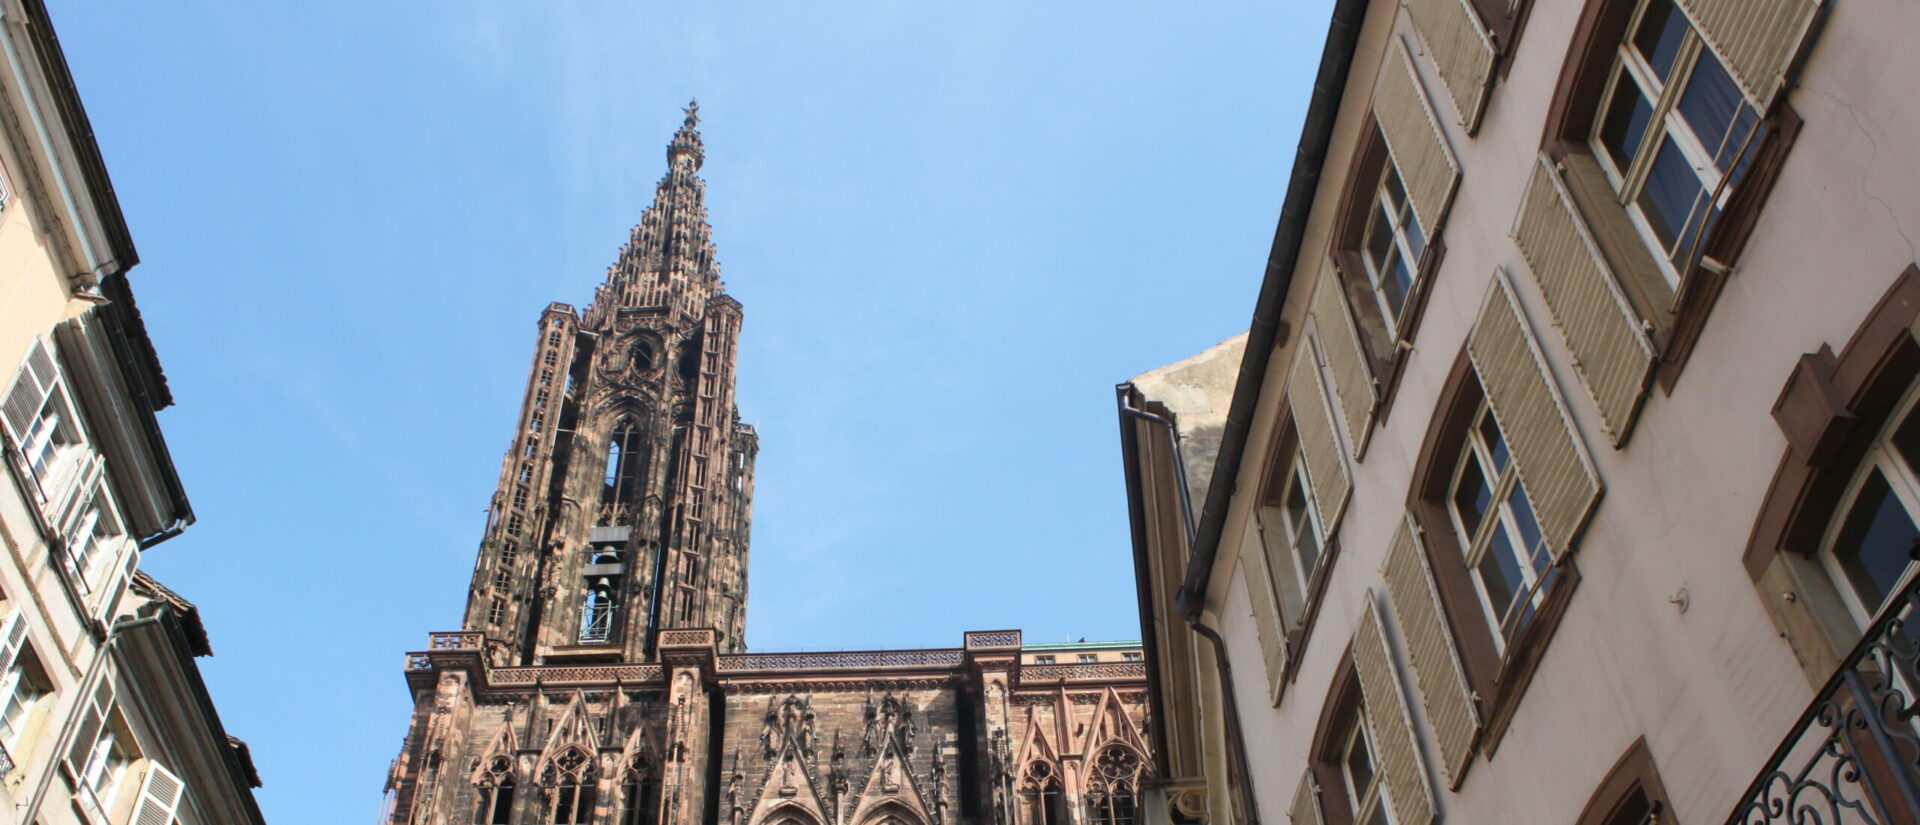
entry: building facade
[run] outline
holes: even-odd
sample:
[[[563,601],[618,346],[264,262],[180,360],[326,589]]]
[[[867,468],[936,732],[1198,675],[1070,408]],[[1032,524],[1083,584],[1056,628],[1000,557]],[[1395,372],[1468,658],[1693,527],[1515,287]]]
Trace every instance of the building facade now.
[[[0,428],[7,482],[0,487],[0,695],[0,821],[93,825],[262,822],[251,789],[260,784],[244,745],[225,733],[194,660],[212,653],[196,607],[139,571],[141,558],[194,520],[155,414],[173,401],[127,280],[137,256],[47,12],[39,0],[0,1],[0,309],[0,363],[7,365]]]
[[[847,653],[749,653],[744,649],[750,516],[758,438],[734,406],[735,363],[743,309],[721,284],[698,172],[705,158],[694,107],[667,148],[668,172],[586,310],[553,303],[540,317],[526,392],[481,543],[461,631],[431,634],[427,650],[408,654],[405,675],[416,704],[405,743],[390,772],[385,823],[478,825],[1132,825],[1141,782],[1151,773],[1142,652],[1132,643],[1023,646],[1020,631],[971,632],[960,647]]]
[[[1175,526],[1188,445],[1169,447],[1167,422],[1122,414],[1149,641],[1182,656],[1155,669],[1215,711],[1169,718],[1163,733],[1214,748],[1173,775],[1213,794],[1215,819],[1300,823],[1559,822],[1912,822],[1920,819],[1912,708],[1915,654],[1902,627],[1914,607],[1920,453],[1920,266],[1920,166],[1904,148],[1920,137],[1920,112],[1897,84],[1920,66],[1889,38],[1920,26],[1912,5],[1872,0],[1339,1],[1241,366],[1227,389],[1223,425],[1181,419],[1182,396],[1143,380],[1122,388],[1122,401],[1220,445],[1192,502],[1193,529]]]

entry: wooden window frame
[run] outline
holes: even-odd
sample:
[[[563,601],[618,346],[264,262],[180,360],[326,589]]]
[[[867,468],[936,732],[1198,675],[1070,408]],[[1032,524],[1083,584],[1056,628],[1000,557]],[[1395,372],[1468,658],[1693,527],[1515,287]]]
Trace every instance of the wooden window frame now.
[[[1828,346],[1798,360],[1772,410],[1789,441],[1763,502],[1742,561],[1756,581],[1774,556],[1784,552],[1807,553],[1819,545],[1862,459],[1920,371],[1920,344],[1911,328],[1920,323],[1920,264],[1910,264],[1900,273],[1837,357]]]
[[[1469,0],[1469,4],[1477,15],[1482,25],[1493,38],[1496,55],[1495,73],[1498,78],[1505,79],[1512,63],[1511,57],[1529,18],[1533,0]]]
[[[1311,740],[1308,755],[1308,769],[1312,774],[1318,795],[1323,825],[1352,825],[1354,813],[1348,802],[1340,760],[1345,739],[1342,735],[1353,722],[1358,721],[1363,709],[1360,686],[1354,662],[1352,646],[1350,642],[1336,667]]]
[[[1679,825],[1672,813],[1672,806],[1644,736],[1634,741],[1609,770],[1596,789],[1576,821],[1576,825],[1606,825],[1626,799],[1628,794],[1637,789],[1643,792],[1657,817],[1660,825]]]
[[[1311,638],[1324,598],[1331,572],[1340,555],[1339,535],[1321,520],[1311,478],[1311,468],[1306,468],[1309,481],[1304,491],[1308,498],[1309,519],[1317,528],[1320,543],[1319,560],[1305,587],[1298,627],[1290,628],[1273,577],[1292,573],[1272,570],[1271,562],[1266,563],[1269,580],[1259,585],[1270,588],[1282,644],[1282,673],[1270,698],[1276,707],[1288,684],[1294,683],[1306,647]],[[1279,494],[1274,482],[1276,475],[1304,460],[1299,454],[1292,406],[1289,402],[1283,410],[1254,500],[1258,509],[1263,511],[1270,496]],[[1258,526],[1262,548],[1265,553],[1266,529]]]
[[[1837,355],[1829,344],[1796,360],[1771,411],[1788,442],[1756,514],[1742,560],[1761,600],[1813,685],[1824,683],[1859,636],[1859,626],[1817,556],[1865,457],[1920,373],[1920,264],[1910,264],[1902,270]]]
[[[1490,758],[1497,749],[1581,579],[1571,551],[1560,555],[1558,577],[1548,588],[1535,615],[1501,650],[1476,590],[1446,504],[1459,454],[1484,394],[1471,361],[1463,347],[1446,378],[1414,468],[1407,507],[1421,529],[1424,547],[1442,610],[1470,686],[1477,697],[1484,728],[1478,747]]]
[[[1744,178],[1730,196],[1717,225],[1701,241],[1693,264],[1681,273],[1678,291],[1664,282],[1654,283],[1636,267],[1612,267],[1636,313],[1651,326],[1650,336],[1656,350],[1655,379],[1664,392],[1671,394],[1731,273],[1706,264],[1709,257],[1735,269],[1803,124],[1782,93],[1769,111],[1762,112],[1756,130],[1759,145]],[[1635,17],[1641,0],[1593,0],[1581,10],[1551,103],[1542,138],[1542,150],[1557,163],[1564,163],[1570,155],[1582,155],[1598,164],[1589,143],[1614,65],[1617,50]],[[1586,220],[1610,262],[1643,256],[1653,259],[1660,257],[1636,233],[1627,238],[1601,229],[1598,221]],[[1569,185],[1582,210],[1608,209],[1627,214],[1614,191],[1596,192]]]
[[[1378,385],[1379,399],[1372,418],[1375,427],[1388,417],[1412,344],[1421,324],[1431,287],[1447,250],[1441,236],[1446,222],[1420,228],[1426,236],[1424,250],[1413,268],[1413,283],[1403,303],[1398,325],[1389,327],[1378,309],[1360,250],[1386,165],[1392,162],[1388,145],[1371,109],[1367,110],[1359,142],[1332,224],[1330,254],[1347,312],[1358,330],[1361,349],[1370,373]],[[1387,352],[1380,352],[1380,338],[1388,339]]]

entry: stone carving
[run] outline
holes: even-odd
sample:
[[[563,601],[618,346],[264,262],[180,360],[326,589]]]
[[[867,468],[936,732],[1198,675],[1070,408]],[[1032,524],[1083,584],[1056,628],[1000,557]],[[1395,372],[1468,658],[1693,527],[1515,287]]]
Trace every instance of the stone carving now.
[[[917,731],[912,705],[897,698],[890,690],[878,704],[869,695],[864,709],[865,729],[863,734],[862,755],[868,757],[878,754],[890,739],[904,756],[911,756],[914,746],[912,739]]]
[[[726,796],[728,811],[728,819],[729,825],[740,825],[745,811],[740,797],[745,778],[739,768],[739,755],[737,751],[733,755],[733,767],[729,777]]]
[[[764,759],[772,761],[790,742],[808,763],[816,760],[814,731],[815,716],[811,703],[811,696],[790,695],[776,707],[774,698],[770,696],[760,737]]]

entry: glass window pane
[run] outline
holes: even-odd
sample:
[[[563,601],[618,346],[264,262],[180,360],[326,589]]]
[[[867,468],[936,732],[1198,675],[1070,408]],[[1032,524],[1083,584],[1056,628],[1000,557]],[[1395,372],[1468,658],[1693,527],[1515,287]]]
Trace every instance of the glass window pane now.
[[[1705,193],[1700,180],[1671,137],[1665,137],[1662,142],[1637,203],[1660,241],[1663,254],[1674,247],[1676,239],[1684,227],[1687,215],[1696,202]]]
[[[1876,611],[1894,589],[1910,562],[1910,552],[1920,535],[1912,517],[1893,494],[1880,470],[1876,467],[1871,470],[1843,521],[1833,552],[1854,590],[1869,612]]]
[[[1393,251],[1393,242],[1391,225],[1383,206],[1376,209],[1371,218],[1365,243],[1365,252],[1368,258],[1378,269],[1383,267],[1389,254]]]
[[[1736,116],[1744,107],[1744,98],[1732,79],[1711,53],[1702,50],[1677,107],[1680,114],[1704,147],[1718,155],[1735,124]]]
[[[1716,154],[1715,166],[1724,171],[1731,168],[1729,186],[1737,186],[1759,150],[1764,135],[1756,135],[1745,146],[1745,152],[1735,161],[1730,160],[1735,152],[1739,151],[1748,138],[1748,133],[1756,128],[1758,117],[1755,109],[1750,106],[1741,106],[1736,121],[1723,146]]]
[[[1496,419],[1489,408],[1484,412],[1478,425],[1478,430],[1488,449],[1488,453],[1493,465],[1492,470],[1496,473],[1503,471],[1509,457],[1509,453]]]
[[[1623,175],[1636,155],[1652,111],[1651,105],[1630,78],[1623,76],[1618,79],[1617,90],[1603,118],[1600,137],[1616,167]]]
[[[1351,785],[1350,792],[1356,800],[1363,797],[1372,780],[1373,771],[1363,732],[1357,730],[1349,743],[1345,761]],[[1355,726],[1363,724],[1356,719]]]
[[[1606,825],[1642,825],[1647,822],[1652,813],[1650,802],[1642,789],[1637,786],[1606,821]]]
[[[1541,531],[1522,483],[1517,479],[1508,499],[1514,525],[1524,545],[1522,554],[1528,557],[1537,572],[1543,570],[1548,556],[1545,550]]]
[[[1482,559],[1476,569],[1497,618],[1504,621],[1513,602],[1524,586],[1524,579],[1513,549],[1504,531],[1496,530]]]
[[[1294,546],[1299,562],[1302,581],[1310,581],[1315,571],[1319,554],[1318,540],[1310,522],[1302,520],[1297,529],[1294,539]]]
[[[1663,83],[1669,74],[1689,28],[1686,18],[1674,7],[1670,0],[1654,0],[1648,4],[1639,28],[1633,38],[1633,44]]]
[[[1920,407],[1908,414],[1891,435],[1890,440],[1895,450],[1901,457],[1911,474],[1920,475]]]
[[[1405,305],[1406,298],[1411,288],[1413,275],[1404,256],[1396,251],[1382,272],[1379,287],[1392,313],[1395,323],[1399,317]]]
[[[1485,512],[1491,501],[1491,493],[1477,459],[1469,457],[1457,483],[1452,497],[1456,512],[1467,534],[1464,538],[1468,542],[1477,532]]]
[[[1425,249],[1425,238],[1418,217],[1410,206],[1405,211],[1401,222],[1402,235],[1406,242],[1410,257],[1416,264]]]
[[[1407,197],[1396,167],[1389,161],[1386,166],[1384,185],[1389,206],[1391,211],[1398,212],[1407,202]]]

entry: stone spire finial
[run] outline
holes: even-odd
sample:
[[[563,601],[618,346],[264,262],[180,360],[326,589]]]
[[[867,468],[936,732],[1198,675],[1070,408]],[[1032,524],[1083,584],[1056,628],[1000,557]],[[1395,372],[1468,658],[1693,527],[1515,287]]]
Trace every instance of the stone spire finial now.
[[[697,99],[691,99],[688,106],[684,108],[685,118],[681,127],[676,131],[668,148],[668,158],[670,167],[678,166],[678,158],[685,157],[691,159],[691,168],[696,171],[703,165],[704,155],[702,141],[697,128],[699,120]]]

